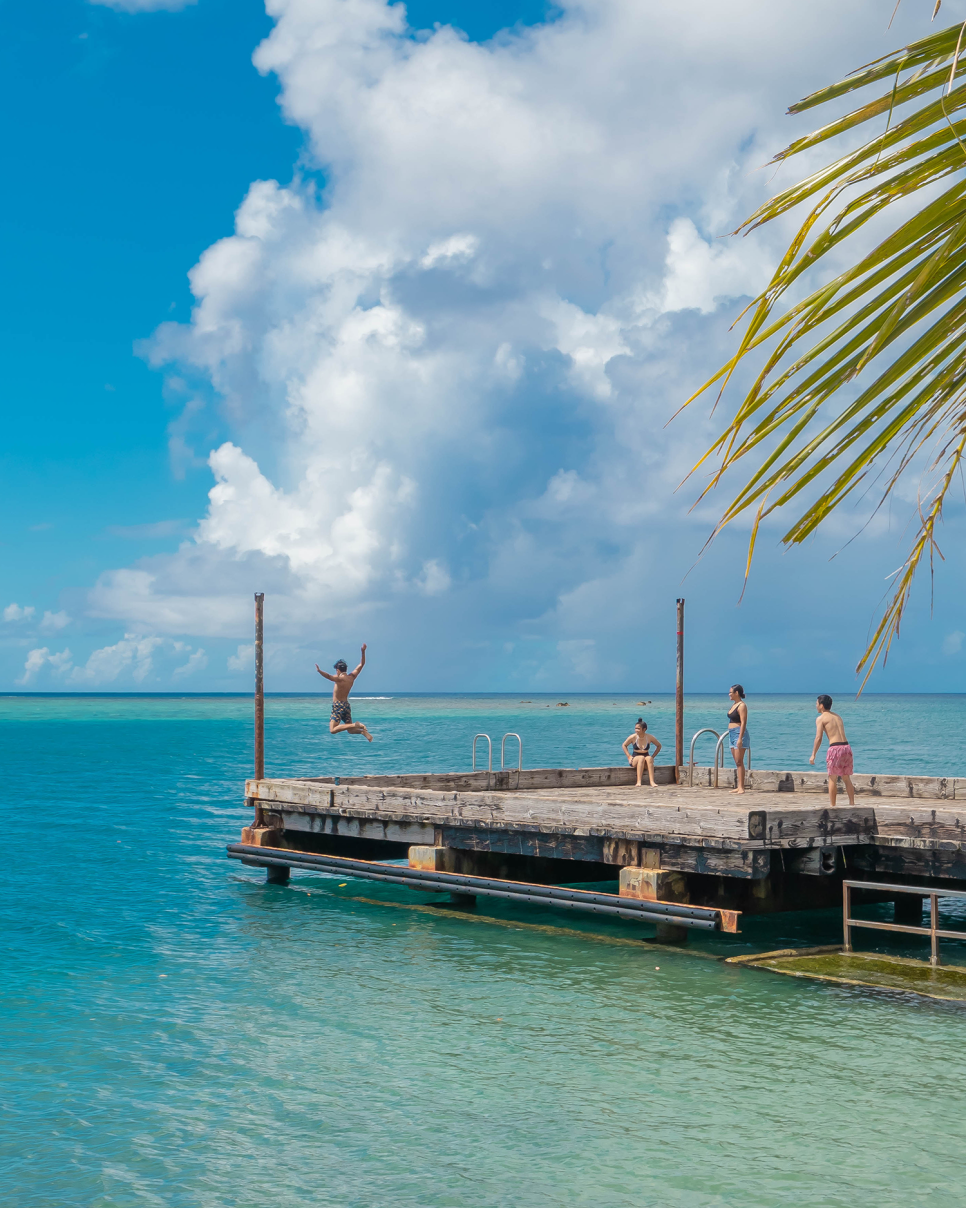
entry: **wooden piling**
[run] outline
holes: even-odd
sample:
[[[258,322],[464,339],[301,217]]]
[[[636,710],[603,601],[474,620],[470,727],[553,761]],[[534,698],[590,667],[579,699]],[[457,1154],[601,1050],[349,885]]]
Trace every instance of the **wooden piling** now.
[[[684,707],[683,696],[684,674],[684,598],[678,598],[676,602],[677,608],[677,631],[676,635],[677,647],[676,672],[675,731],[675,763],[676,769],[680,769],[684,762]]]

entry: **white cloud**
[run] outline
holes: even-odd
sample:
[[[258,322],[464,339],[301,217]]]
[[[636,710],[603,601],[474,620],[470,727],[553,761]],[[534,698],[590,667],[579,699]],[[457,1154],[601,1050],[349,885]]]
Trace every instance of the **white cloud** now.
[[[162,643],[162,639],[156,636],[144,637],[127,633],[118,643],[95,650],[89,657],[84,667],[76,666],[71,670],[71,682],[97,684],[116,681],[123,673],[129,671],[135,683],[142,683],[153,669],[153,654]]]
[[[24,665],[23,674],[17,679],[17,683],[24,686],[30,684],[37,676],[45,664],[52,666],[55,673],[65,674],[70,670],[72,663],[72,657],[69,649],[65,648],[62,652],[51,654],[47,646],[30,650]]]
[[[15,622],[32,618],[36,612],[34,606],[24,606],[22,607],[15,603],[10,603],[3,611],[3,619],[7,622]]]
[[[744,295],[755,295],[766,285],[774,266],[761,243],[743,247],[734,240],[707,242],[700,235],[691,219],[682,217],[673,221],[669,229],[666,274],[661,291],[652,303],[665,312],[694,308],[706,314],[713,312],[718,300]]]
[[[949,633],[945,638],[942,644],[942,654],[949,656],[954,655],[961,652],[965,635],[962,631],[955,630]]]
[[[49,633],[57,632],[70,624],[71,620],[70,616],[63,609],[55,613],[47,610],[44,613],[39,627],[42,632]]]
[[[254,664],[254,646],[250,644],[240,644],[235,654],[228,657],[227,662],[227,666],[230,671],[249,671],[253,670]]]
[[[420,267],[426,269],[431,268],[444,264],[451,264],[472,259],[479,247],[479,239],[473,234],[457,234],[433,243],[420,261]]]
[[[625,615],[621,598],[600,585],[632,581],[642,560],[677,586],[708,530],[709,508],[688,518],[691,492],[672,493],[713,432],[704,411],[664,428],[677,406],[733,349],[734,296],[757,288],[782,239],[781,231],[719,242],[777,184],[757,167],[813,119],[783,117],[788,102],[896,44],[908,33],[904,12],[880,47],[877,5],[818,0],[804,24],[797,9],[760,0],[699,0],[687,10],[655,0],[572,0],[553,22],[477,45],[445,26],[411,38],[402,5],[372,0],[267,0],[276,27],[254,55],[258,69],[278,75],[284,114],[305,131],[310,155],[327,176],[323,197],[308,180],[254,182],[236,214],[234,233],[209,247],[190,274],[196,305],[190,325],[163,324],[149,352],[180,384],[186,407],[176,424],[179,455],[190,461],[211,424],[192,382],[201,379],[222,399],[230,436],[207,457],[214,481],[206,514],[179,550],[102,574],[89,597],[90,612],[139,632],[244,639],[251,631],[251,591],[268,591],[268,622],[275,637],[375,624],[436,640],[446,626],[459,644],[470,627],[544,625],[556,656],[585,676],[596,662],[577,603],[592,600],[594,625],[603,629]]]
[[[434,559],[424,563],[422,573],[417,580],[417,585],[420,591],[429,596],[436,595],[446,592],[451,587],[451,577],[445,567],[438,561]]]
[[[172,679],[181,679],[189,676],[200,670],[202,670],[208,665],[208,658],[204,649],[200,648],[192,653],[185,664],[174,669],[172,673]]]

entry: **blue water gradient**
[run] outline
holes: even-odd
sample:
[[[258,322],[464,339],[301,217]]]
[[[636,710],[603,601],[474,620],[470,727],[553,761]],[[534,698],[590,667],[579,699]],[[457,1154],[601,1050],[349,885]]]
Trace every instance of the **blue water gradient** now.
[[[0,1091],[3,1202],[20,1208],[398,1206],[777,1208],[958,1207],[962,1202],[964,1009],[911,997],[828,986],[722,965],[715,955],[838,938],[837,911],[745,920],[741,936],[695,937],[689,955],[652,947],[645,926],[487,902],[473,915],[430,904],[417,892],[304,873],[279,888],[223,857],[247,818],[240,791],[251,760],[251,702],[235,698],[19,698],[0,699],[8,791],[2,909],[4,1074]],[[410,698],[356,703],[377,742],[328,736],[326,702],[315,697],[268,700],[268,768],[276,774],[466,768],[473,731],[521,732],[526,766],[612,763],[638,711],[631,699],[575,697],[566,710],[543,698]],[[953,738],[963,730],[964,698],[872,698],[844,707],[860,770],[964,772]],[[807,699],[784,697],[750,701],[761,766],[806,767],[812,724]],[[655,732],[671,741],[672,701],[660,697],[646,714]],[[723,713],[720,699],[688,701],[689,730]]]

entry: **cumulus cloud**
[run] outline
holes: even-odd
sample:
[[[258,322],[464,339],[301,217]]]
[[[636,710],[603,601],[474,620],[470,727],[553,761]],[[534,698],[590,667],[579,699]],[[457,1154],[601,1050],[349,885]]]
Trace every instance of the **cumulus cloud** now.
[[[3,613],[3,619],[7,622],[16,622],[24,620],[28,620],[34,616],[36,609],[32,606],[20,606],[14,602],[4,608]]]
[[[46,609],[41,620],[39,627],[42,632],[49,633],[55,633],[69,625],[72,620],[65,610],[61,610],[56,613]]]
[[[186,663],[175,668],[172,673],[173,680],[179,680],[190,676],[196,672],[204,669],[208,663],[208,658],[203,648],[200,648],[191,654]]]
[[[55,673],[66,674],[72,666],[72,658],[70,650],[66,648],[62,652],[52,654],[47,647],[31,649],[26,659],[23,672],[16,682],[23,686],[29,685],[36,679],[40,671],[47,665],[51,666]]]
[[[127,633],[121,641],[94,651],[83,666],[74,666],[69,677],[73,683],[96,685],[115,681],[124,673],[129,671],[135,683],[141,683],[152,671],[154,653],[162,643],[162,638],[155,636],[144,637]]]
[[[761,0],[698,0],[688,11],[656,0],[587,0],[562,4],[556,20],[477,45],[444,25],[413,38],[402,5],[372,0],[267,0],[276,27],[254,54],[258,70],[278,76],[284,114],[306,132],[310,155],[327,176],[323,195],[309,179],[254,181],[236,214],[234,233],[208,248],[190,274],[196,305],[190,325],[164,324],[148,353],[191,394],[177,436],[187,450],[201,397],[189,383],[215,390],[232,435],[207,458],[214,484],[194,536],[175,552],[102,574],[90,596],[90,612],[144,632],[239,638],[250,632],[250,591],[268,590],[272,631],[299,638],[323,621],[340,632],[362,622],[438,636],[447,625],[458,642],[484,616],[506,627],[543,626],[560,665],[590,676],[599,658],[574,602],[592,598],[595,628],[623,625],[623,602],[599,585],[619,581],[645,556],[675,588],[700,546],[711,513],[687,514],[692,495],[672,493],[713,430],[700,411],[665,429],[677,405],[734,347],[727,330],[738,296],[760,288],[782,232],[740,241],[719,241],[776,183],[755,169],[804,126],[781,116],[788,102],[872,56],[868,31],[880,22],[878,5],[817,0],[808,15]]]
[[[254,665],[254,645],[239,644],[236,653],[227,658],[227,666],[230,671],[238,671],[251,670]]]

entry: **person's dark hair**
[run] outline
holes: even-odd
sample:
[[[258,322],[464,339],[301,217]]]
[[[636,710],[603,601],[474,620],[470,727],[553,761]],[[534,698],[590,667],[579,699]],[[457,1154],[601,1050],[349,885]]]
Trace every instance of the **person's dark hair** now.
[[[347,672],[347,663],[341,659],[334,663],[334,669],[340,672]]]
[[[735,684],[731,686],[731,690],[737,693],[740,699],[744,700],[745,694],[743,687],[739,684]]]
[[[636,725],[641,727],[646,730],[647,729],[647,725],[643,718],[639,717],[637,721]]]
[[[825,694],[817,695],[817,701],[825,710],[830,710],[833,702],[831,696]]]

